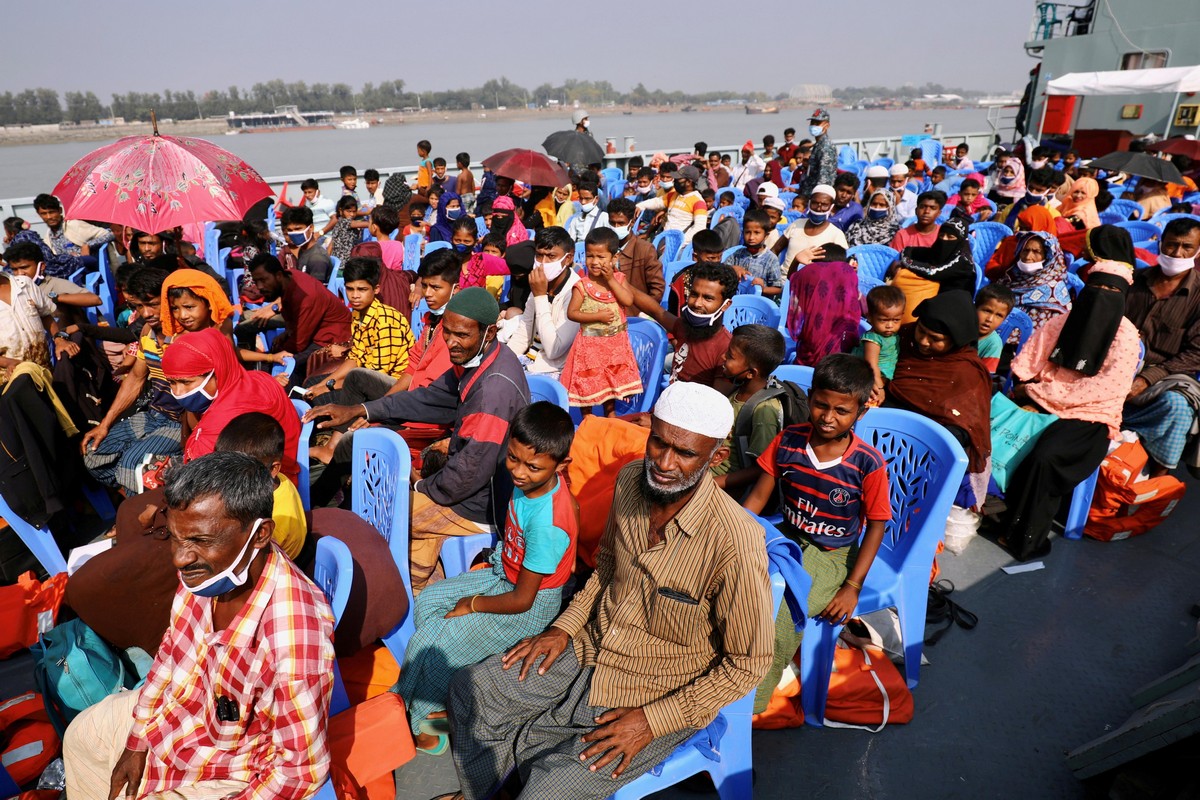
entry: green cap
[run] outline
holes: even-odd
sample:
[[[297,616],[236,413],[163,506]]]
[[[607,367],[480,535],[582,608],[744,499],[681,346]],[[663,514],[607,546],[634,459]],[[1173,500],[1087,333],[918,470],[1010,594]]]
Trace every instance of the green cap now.
[[[455,293],[448,303],[446,308],[447,312],[457,314],[476,321],[483,326],[488,326],[497,324],[500,311],[497,301],[487,290],[481,287],[471,287]]]

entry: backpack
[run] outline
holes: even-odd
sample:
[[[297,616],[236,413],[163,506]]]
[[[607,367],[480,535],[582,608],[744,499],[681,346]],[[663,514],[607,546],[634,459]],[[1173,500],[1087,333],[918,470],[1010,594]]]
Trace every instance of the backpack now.
[[[19,787],[35,782],[49,764],[59,755],[61,747],[60,738],[49,721],[41,696],[32,691],[0,703],[0,762],[11,781]],[[0,796],[8,797],[13,787],[5,787],[0,778]]]
[[[782,408],[781,430],[791,425],[808,421],[809,417],[809,406],[806,393],[800,386],[791,381],[780,381],[771,376],[766,387],[750,397],[743,406],[735,419],[731,440],[736,448],[743,467],[748,465],[747,449],[752,431],[754,412],[762,402],[775,398],[779,398]]]
[[[62,624],[43,634],[31,649],[35,657],[34,676],[38,691],[43,696],[50,720],[61,736],[67,726],[79,713],[108,696],[138,686],[142,679],[132,662],[105,641],[81,620],[75,619]]]

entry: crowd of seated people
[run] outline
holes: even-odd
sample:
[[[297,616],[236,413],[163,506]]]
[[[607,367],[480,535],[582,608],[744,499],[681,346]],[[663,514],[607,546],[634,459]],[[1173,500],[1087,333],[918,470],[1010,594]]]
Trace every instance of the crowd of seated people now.
[[[34,201],[48,234],[15,217],[7,220],[0,287],[0,436],[9,475],[0,489],[13,512],[73,545],[81,485],[106,494],[117,507],[116,546],[71,577],[68,603],[113,645],[144,647],[155,659],[144,688],[97,704],[74,722],[65,739],[68,790],[86,798],[124,789],[307,797],[327,778],[333,620],[325,597],[308,582],[320,536],[340,538],[373,569],[336,655],[379,639],[407,616],[416,625],[394,682],[419,751],[454,756],[462,798],[488,797],[514,770],[529,796],[605,796],[661,761],[726,705],[754,688],[759,711],[800,644],[792,619],[773,609],[761,532],[748,514],[781,502],[781,532],[802,548],[810,615],[838,624],[851,617],[891,515],[885,459],[853,429],[873,407],[903,409],[940,425],[967,456],[956,505],[994,518],[996,543],[1021,561],[1046,555],[1055,516],[1123,435],[1141,439],[1155,476],[1184,467],[1199,477],[1200,217],[1172,216],[1152,243],[1099,216],[1132,183],[1149,218],[1164,187],[1128,176],[1102,176],[1077,157],[999,150],[991,163],[973,160],[966,144],[946,148],[947,163],[838,164],[827,111],[815,110],[805,140],[749,142],[732,166],[700,141],[691,155],[631,160],[628,179],[610,190],[596,165],[576,169],[565,186],[529,187],[485,169],[477,179],[462,152],[454,175],[422,140],[416,181],[357,170],[344,166],[337,201],[306,180],[299,204],[218,223],[209,243],[182,229],[149,233],[69,219],[53,196]],[[385,487],[409,497],[407,574],[399,575],[382,537],[356,533],[355,438],[373,427],[398,432],[411,456],[411,484]],[[607,521],[580,517],[578,489],[567,480],[577,430],[634,441],[628,463],[614,472]],[[994,503],[992,407],[999,392],[1027,411],[1055,416]],[[786,420],[775,372],[784,363],[813,367],[807,418]],[[442,548],[452,540],[483,536],[495,543],[473,571],[451,575]],[[649,331],[668,345],[667,360],[652,364],[636,346]],[[1011,230],[981,249],[977,223]],[[868,253],[888,259],[887,270],[860,273]],[[113,305],[84,286],[99,271]],[[836,482],[838,504],[807,501]],[[1026,336],[1005,322],[1011,313],[1029,318]],[[560,383],[564,401],[545,401],[547,383]],[[645,393],[655,401],[630,414],[627,402]],[[226,263],[198,251],[217,242]],[[227,631],[225,655],[207,644]],[[583,528],[603,531],[585,548]]]

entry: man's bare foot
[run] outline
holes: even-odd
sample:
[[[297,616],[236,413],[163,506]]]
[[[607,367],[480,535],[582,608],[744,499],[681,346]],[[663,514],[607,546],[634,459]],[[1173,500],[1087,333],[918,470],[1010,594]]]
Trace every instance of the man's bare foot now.
[[[341,432],[335,432],[329,438],[326,444],[319,446],[310,446],[309,451],[309,457],[317,459],[320,463],[328,465],[332,461],[336,447],[342,436]]]

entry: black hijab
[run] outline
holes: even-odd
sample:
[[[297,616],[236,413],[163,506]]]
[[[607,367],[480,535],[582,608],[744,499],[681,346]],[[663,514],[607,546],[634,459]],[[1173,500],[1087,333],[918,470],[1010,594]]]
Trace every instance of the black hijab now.
[[[971,293],[975,289],[976,275],[970,248],[968,224],[962,218],[952,217],[939,227],[937,238],[931,246],[905,248],[900,259],[900,265],[921,277],[941,285],[940,291],[962,290]],[[954,238],[943,239],[948,234]]]
[[[958,290],[942,291],[937,295],[921,302],[916,308],[914,314],[924,328],[934,333],[948,336],[956,349],[976,341],[978,337],[978,316],[970,293]]]
[[[1126,264],[1132,268],[1136,261],[1133,242],[1129,231],[1115,225],[1101,225],[1088,231],[1085,238],[1085,258],[1092,263],[1103,261],[1114,261]]]
[[[1118,331],[1125,312],[1125,299],[1130,286],[1129,279],[1106,272],[1091,271],[1084,288],[1075,299],[1049,358],[1051,362],[1092,377],[1099,372]],[[1123,229],[1115,229],[1127,234]]]

